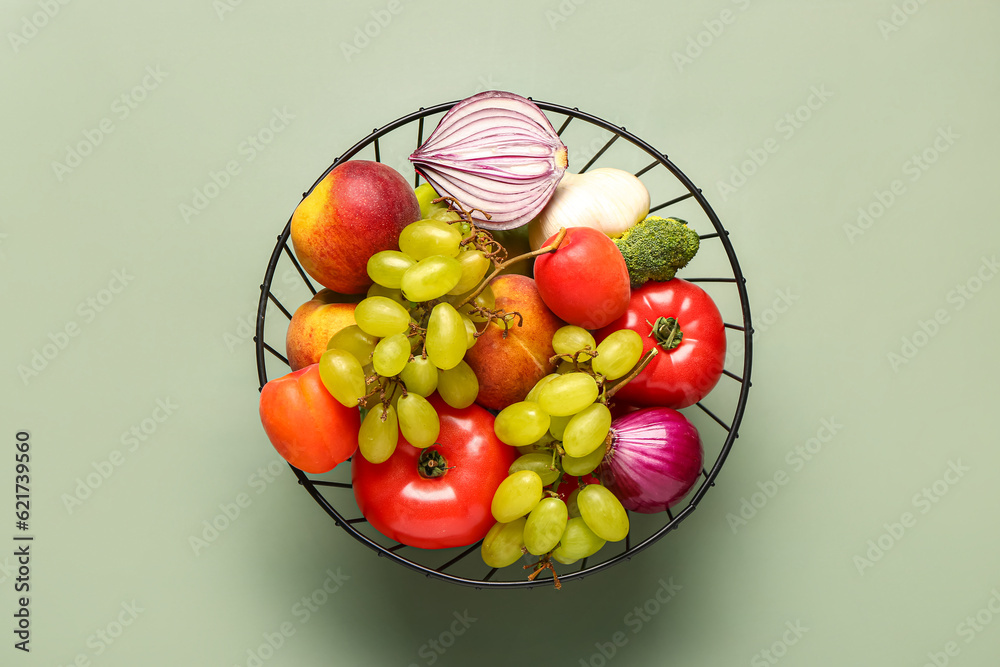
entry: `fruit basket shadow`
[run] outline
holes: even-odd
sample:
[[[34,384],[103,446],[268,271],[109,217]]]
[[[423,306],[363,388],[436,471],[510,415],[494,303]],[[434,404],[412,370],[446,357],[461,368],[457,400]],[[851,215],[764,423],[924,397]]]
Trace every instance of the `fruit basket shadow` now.
[[[745,281],[728,233],[698,187],[662,153],[627,130],[578,109],[532,100],[545,113],[568,149],[570,172],[584,173],[607,162],[640,178],[651,194],[650,213],[681,217],[699,234],[701,249],[680,276],[707,291],[723,314],[727,350],[722,379],[704,399],[681,411],[700,432],[704,450],[704,464],[699,478],[688,494],[665,512],[651,514],[629,513],[630,529],[626,538],[577,563],[555,567],[561,582],[581,579],[631,558],[673,530],[691,514],[712,486],[737,438],[749,394],[752,353],[752,326]],[[429,577],[478,588],[553,585],[550,570],[529,581],[522,567],[490,568],[479,556],[480,542],[463,548],[428,550],[410,547],[384,537],[369,524],[359,510],[352,491],[349,461],[324,474],[308,474],[292,466],[299,483],[343,530],[376,553]],[[278,236],[261,285],[254,341],[260,389],[270,380],[290,372],[284,351],[286,330],[296,307],[316,294],[317,288],[300,264],[289,241],[291,220]],[[406,158],[425,141],[425,128],[430,128],[456,101],[418,110],[389,123],[354,144],[330,165],[303,198],[336,166],[353,158],[383,162],[411,179],[415,188],[422,181]],[[538,559],[526,555],[522,561],[525,566]]]

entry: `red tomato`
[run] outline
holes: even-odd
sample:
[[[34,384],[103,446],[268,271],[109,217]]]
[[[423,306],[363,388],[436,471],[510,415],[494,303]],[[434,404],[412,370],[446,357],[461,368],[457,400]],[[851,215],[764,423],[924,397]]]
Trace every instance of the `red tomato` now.
[[[469,545],[483,538],[495,522],[491,512],[491,503],[497,487],[507,476],[509,467],[518,456],[518,449],[503,444],[494,434],[494,415],[475,404],[463,409],[455,409],[446,404],[435,394],[429,399],[439,414],[441,427],[438,442],[423,450],[410,445],[401,435],[396,449],[388,461],[374,465],[360,456],[352,458],[352,478],[355,497],[362,513],[375,529],[391,539],[418,548],[435,549]],[[423,457],[433,458],[440,456],[433,469],[421,464]],[[435,468],[444,469],[444,473],[436,477],[426,475]]]
[[[292,465],[308,473],[318,474],[327,472],[351,456],[357,447],[357,438],[360,425],[360,412],[355,408],[345,407],[332,397],[320,380],[317,363],[270,381],[261,390],[259,407],[261,422],[270,441],[281,456]]]
[[[568,323],[588,329],[599,329],[622,315],[628,306],[630,290],[630,279],[624,259],[614,242],[604,233],[589,227],[568,228],[564,238],[557,250],[536,257],[534,264],[534,276],[541,298],[554,314]],[[546,240],[546,245],[554,241],[554,236]]]
[[[594,334],[598,343],[613,331],[626,328],[639,332],[644,342],[644,354],[658,344],[659,352],[647,367],[616,394],[614,399],[635,405],[668,407],[677,409],[689,406],[701,400],[718,382],[724,366],[726,347],[724,324],[718,309],[706,292],[696,285],[678,277],[665,282],[649,282],[633,290],[627,311],[622,317]],[[669,333],[673,323],[669,318],[676,322],[681,342],[669,342]]]

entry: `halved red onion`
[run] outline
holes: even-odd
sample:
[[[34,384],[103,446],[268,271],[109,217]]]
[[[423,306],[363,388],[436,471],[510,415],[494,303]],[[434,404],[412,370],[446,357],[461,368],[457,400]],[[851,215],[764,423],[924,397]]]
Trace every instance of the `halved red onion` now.
[[[468,209],[477,209],[490,215],[489,221],[477,212],[472,218],[484,228],[498,230],[511,229],[526,224],[538,214],[552,196],[568,165],[567,150],[544,113],[529,99],[504,91],[487,91],[462,100],[446,113],[432,134],[410,157],[415,168],[439,194],[451,196]]]
[[[626,509],[642,513],[662,512],[679,501],[689,492],[701,472],[703,463],[703,450],[698,431],[679,411],[663,407],[652,407],[631,412],[615,420],[611,425],[612,443],[596,473],[604,485],[612,491]]]

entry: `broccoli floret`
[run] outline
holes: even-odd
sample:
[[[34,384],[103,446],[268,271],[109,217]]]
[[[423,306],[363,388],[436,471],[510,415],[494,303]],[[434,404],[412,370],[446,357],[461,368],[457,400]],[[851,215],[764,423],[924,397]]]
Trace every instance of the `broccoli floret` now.
[[[664,218],[657,216],[648,216],[647,218],[630,228],[619,238],[613,239],[625,259],[632,286],[637,287],[650,280],[665,281],[673,278],[677,270],[687,265],[697,252],[699,247],[699,236],[685,221],[675,218]]]

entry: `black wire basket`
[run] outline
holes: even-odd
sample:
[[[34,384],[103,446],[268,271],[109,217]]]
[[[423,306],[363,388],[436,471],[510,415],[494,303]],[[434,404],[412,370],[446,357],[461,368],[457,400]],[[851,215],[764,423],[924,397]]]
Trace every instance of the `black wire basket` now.
[[[583,173],[599,164],[629,170],[642,180],[651,194],[651,214],[659,211],[686,220],[702,240],[700,252],[678,276],[702,286],[712,297],[722,313],[727,333],[727,352],[724,376],[706,398],[681,412],[698,428],[705,450],[705,464],[699,481],[682,501],[666,512],[653,515],[630,513],[630,533],[622,543],[609,543],[595,555],[569,566],[556,566],[560,581],[578,580],[633,557],[672,530],[691,514],[714,482],[736,438],[749,396],[752,353],[752,333],[750,307],[743,275],[726,230],[698,187],[662,153],[626,130],[596,116],[569,107],[533,100],[547,115],[568,148],[571,172],[576,161],[585,163],[575,173]],[[430,577],[480,588],[552,585],[550,570],[529,581],[526,570],[516,564],[499,570],[485,565],[479,555],[480,543],[457,549],[427,550],[405,546],[381,535],[361,515],[353,496],[349,461],[322,475],[310,475],[292,466],[299,483],[343,530],[376,553]],[[281,351],[292,311],[281,300],[298,305],[318,292],[290,248],[290,218],[278,238],[266,269],[260,295],[254,340],[260,389],[270,379],[289,373],[288,361]],[[435,122],[457,102],[450,102],[412,112],[373,131],[337,158],[305,194],[303,198],[338,164],[356,157],[387,163],[405,175],[413,173],[414,187],[421,182],[406,157],[423,142],[426,122]],[[267,320],[269,302],[284,316]],[[280,264],[285,267],[276,282]]]

